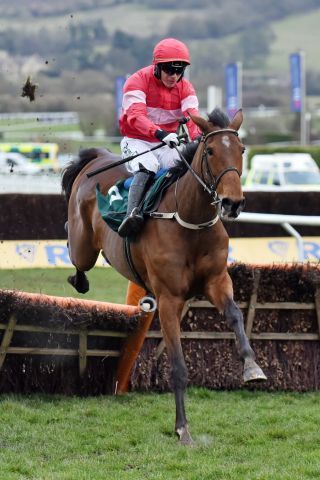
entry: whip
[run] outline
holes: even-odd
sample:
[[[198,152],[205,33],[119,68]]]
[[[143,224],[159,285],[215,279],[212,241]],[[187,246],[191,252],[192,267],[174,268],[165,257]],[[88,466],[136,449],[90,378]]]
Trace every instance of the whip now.
[[[163,141],[161,143],[150,149],[140,153],[133,155],[112,163],[113,164],[106,165],[97,169],[87,173],[87,177],[90,178],[100,173],[108,170],[125,163],[134,159],[140,156],[153,151],[162,147],[166,145]],[[178,136],[178,140],[188,139],[188,137],[186,133],[183,134]]]

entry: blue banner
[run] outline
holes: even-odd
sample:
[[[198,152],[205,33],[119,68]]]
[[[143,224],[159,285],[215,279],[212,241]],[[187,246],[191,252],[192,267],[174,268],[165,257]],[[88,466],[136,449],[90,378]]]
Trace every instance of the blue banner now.
[[[302,106],[302,97],[301,74],[301,57],[300,53],[294,53],[290,55],[290,64],[291,86],[291,112],[301,112]]]
[[[115,106],[117,127],[121,114],[122,107],[123,87],[126,80],[126,77],[122,76],[117,76],[115,82]]]
[[[237,63],[231,63],[226,65],[225,74],[226,103],[226,107],[228,115],[232,118],[240,107],[240,96],[241,92],[239,90],[239,71]]]

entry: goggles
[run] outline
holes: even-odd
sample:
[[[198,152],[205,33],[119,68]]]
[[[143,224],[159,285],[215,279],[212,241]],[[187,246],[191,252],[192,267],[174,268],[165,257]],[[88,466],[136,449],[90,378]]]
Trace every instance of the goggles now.
[[[187,65],[180,63],[182,62],[169,62],[167,63],[162,63],[161,66],[161,70],[165,72],[166,74],[171,75],[178,74],[176,75],[181,75],[184,73],[186,66]]]

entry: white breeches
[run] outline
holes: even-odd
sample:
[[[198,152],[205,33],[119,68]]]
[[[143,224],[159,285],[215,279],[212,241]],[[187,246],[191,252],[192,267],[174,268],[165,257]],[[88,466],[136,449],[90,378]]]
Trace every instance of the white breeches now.
[[[146,169],[155,173],[157,173],[160,168],[170,168],[176,165],[180,158],[176,150],[165,145],[158,149],[140,156],[130,161],[125,164],[127,169],[131,173],[136,173],[140,168],[139,163]],[[133,155],[149,150],[158,144],[157,143],[125,137],[121,141],[120,145],[122,153],[122,158],[126,158]]]

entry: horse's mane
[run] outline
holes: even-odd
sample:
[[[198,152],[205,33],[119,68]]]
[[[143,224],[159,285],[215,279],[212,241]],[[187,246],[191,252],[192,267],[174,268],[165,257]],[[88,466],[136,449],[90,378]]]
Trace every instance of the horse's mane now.
[[[207,114],[208,120],[211,124],[220,128],[226,128],[231,123],[228,117],[220,108],[215,108],[211,113]],[[192,161],[199,143],[199,139],[194,140],[196,141],[191,142],[185,146],[182,152],[183,155],[190,165]],[[174,175],[181,176],[185,174],[188,169],[187,165],[182,161],[178,161],[176,165],[169,170]]]
[[[208,114],[208,121],[214,125],[219,127],[222,128],[226,128],[230,124],[230,120],[226,114],[218,108],[215,108],[212,112]]]

